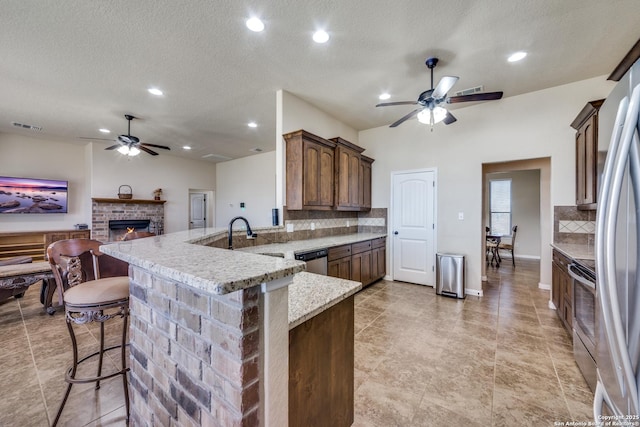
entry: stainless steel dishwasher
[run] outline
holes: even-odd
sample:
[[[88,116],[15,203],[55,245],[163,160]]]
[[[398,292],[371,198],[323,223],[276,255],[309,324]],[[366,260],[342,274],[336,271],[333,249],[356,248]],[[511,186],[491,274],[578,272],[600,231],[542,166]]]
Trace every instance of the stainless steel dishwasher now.
[[[313,273],[323,275],[327,275],[327,261],[328,249],[319,249],[317,250],[295,253],[295,260],[301,260],[306,262],[306,272]]]

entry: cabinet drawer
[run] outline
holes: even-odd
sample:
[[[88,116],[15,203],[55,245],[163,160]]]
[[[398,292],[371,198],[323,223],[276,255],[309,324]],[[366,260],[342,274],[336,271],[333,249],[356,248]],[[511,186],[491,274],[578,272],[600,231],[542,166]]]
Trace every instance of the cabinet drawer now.
[[[555,249],[553,252],[553,261],[557,263],[563,267],[567,267],[571,262],[570,259],[565,256]]]
[[[369,241],[367,241],[356,243],[352,245],[352,253],[355,254],[371,250],[372,246],[372,243],[370,239]]]
[[[352,252],[352,245],[341,245],[343,246],[332,247],[328,249],[328,262],[338,259],[349,256],[351,256]]]
[[[386,246],[386,237],[380,237],[382,238],[378,238],[371,241],[372,243],[372,249],[373,249]]]

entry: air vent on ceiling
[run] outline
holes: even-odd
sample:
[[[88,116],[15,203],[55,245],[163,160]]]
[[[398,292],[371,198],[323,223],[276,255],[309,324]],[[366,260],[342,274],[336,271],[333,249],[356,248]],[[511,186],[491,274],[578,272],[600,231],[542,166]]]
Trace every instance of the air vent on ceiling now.
[[[25,124],[17,122],[12,122],[12,125],[23,129],[27,129],[35,131],[41,131],[42,129],[42,127],[41,126],[37,126]]]
[[[454,96],[458,96],[469,95],[477,93],[482,92],[484,91],[484,87],[482,85],[477,87],[462,90],[462,91],[455,92]]]

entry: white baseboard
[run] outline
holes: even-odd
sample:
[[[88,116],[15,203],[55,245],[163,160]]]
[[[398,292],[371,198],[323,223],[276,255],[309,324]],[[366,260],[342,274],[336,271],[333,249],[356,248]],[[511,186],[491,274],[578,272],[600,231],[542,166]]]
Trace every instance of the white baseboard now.
[[[392,276],[389,275],[385,275],[383,278],[383,280],[389,281],[393,281],[393,280]]]
[[[552,289],[551,285],[539,282],[538,284],[538,288],[541,289],[546,290],[550,290]]]
[[[519,259],[519,258],[526,259],[532,259],[539,260],[542,258],[538,255],[518,255],[514,258]],[[507,257],[504,259],[509,259],[509,257]]]
[[[482,290],[470,289],[465,289],[465,293],[466,295],[470,295],[482,297],[483,296],[483,292]]]
[[[550,299],[548,302],[548,305],[549,309],[555,310],[557,309],[556,307]]]

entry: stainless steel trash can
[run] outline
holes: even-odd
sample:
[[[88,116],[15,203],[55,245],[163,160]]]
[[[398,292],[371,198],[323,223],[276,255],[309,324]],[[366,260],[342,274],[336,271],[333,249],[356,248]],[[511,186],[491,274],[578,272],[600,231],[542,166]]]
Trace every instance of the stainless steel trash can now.
[[[463,299],[465,296],[465,266],[464,255],[454,254],[437,253],[436,266],[436,294],[439,295],[449,296]]]

